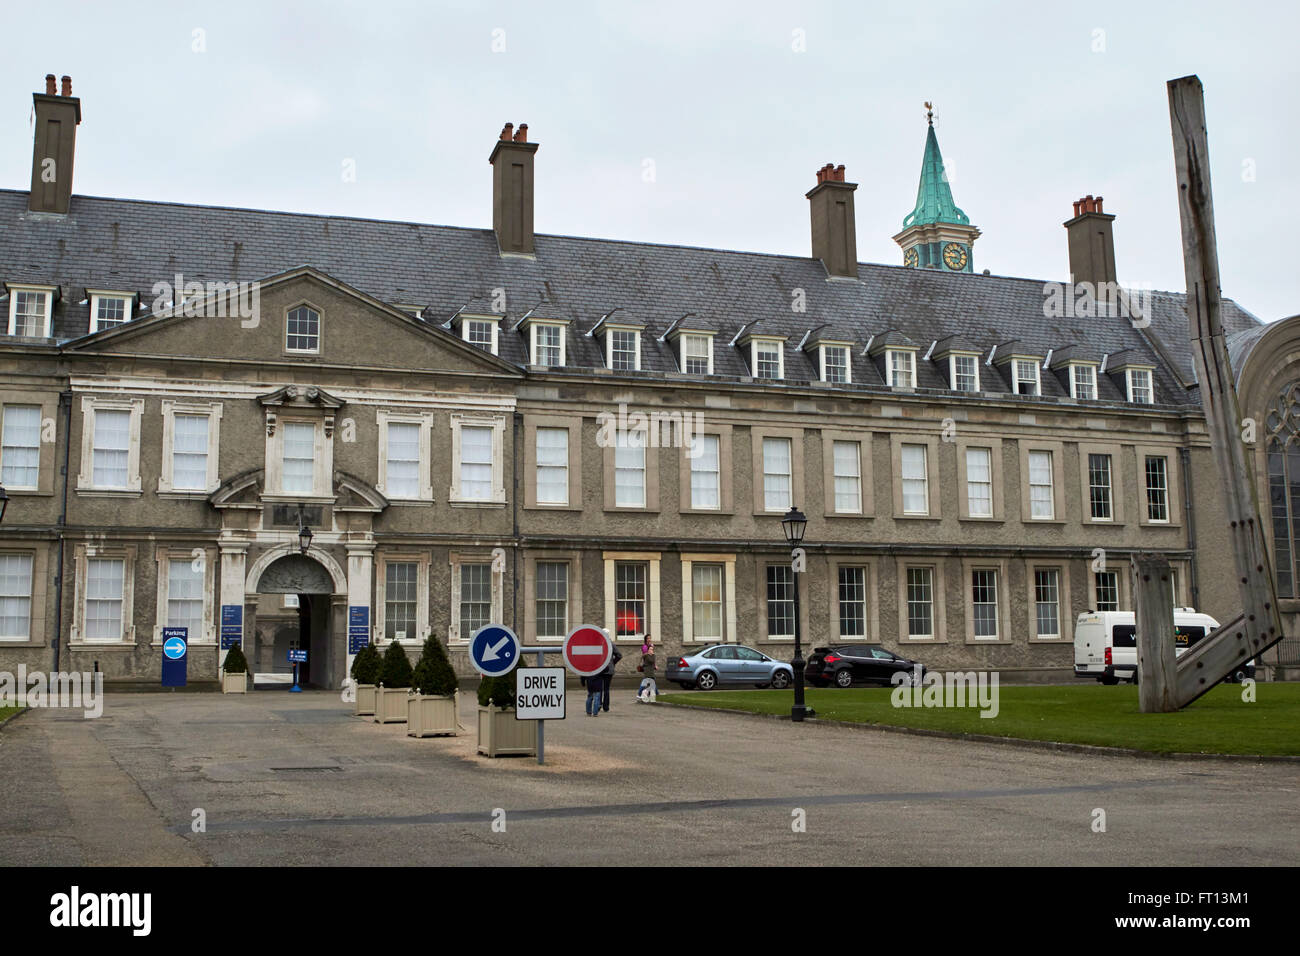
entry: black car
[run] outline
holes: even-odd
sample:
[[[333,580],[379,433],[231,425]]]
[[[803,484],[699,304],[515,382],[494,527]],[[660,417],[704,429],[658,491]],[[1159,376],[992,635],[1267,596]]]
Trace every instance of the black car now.
[[[815,648],[806,665],[806,680],[815,686],[825,687],[833,683],[838,687],[847,688],[858,682],[891,685],[895,672],[904,671],[908,676],[902,683],[910,686],[914,680],[919,682],[926,669],[920,664],[873,645],[854,644]]]

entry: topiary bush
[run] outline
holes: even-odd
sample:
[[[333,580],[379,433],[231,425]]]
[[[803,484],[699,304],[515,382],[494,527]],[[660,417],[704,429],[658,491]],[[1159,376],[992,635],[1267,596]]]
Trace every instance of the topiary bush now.
[[[516,681],[514,673],[498,677],[483,677],[478,689],[478,702],[480,706],[486,706],[490,704],[497,707],[513,709],[516,705]]]
[[[246,659],[239,645],[234,645],[229,649],[222,669],[229,674],[233,674],[248,673],[248,667]]]
[[[458,681],[444,647],[437,637],[430,635],[424,643],[422,653],[413,671],[413,686],[419,694],[427,696],[451,696],[457,690]]]
[[[400,642],[393,640],[383,654],[379,678],[379,682],[387,689],[410,688],[412,680],[412,668],[403,646]]]
[[[378,683],[381,660],[381,656],[373,644],[367,644],[355,656],[350,672],[351,676],[357,684],[373,685]]]

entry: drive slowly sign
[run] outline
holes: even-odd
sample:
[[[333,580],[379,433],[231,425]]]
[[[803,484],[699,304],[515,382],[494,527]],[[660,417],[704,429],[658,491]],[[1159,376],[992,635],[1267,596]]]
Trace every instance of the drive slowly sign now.
[[[552,720],[565,718],[565,669],[561,667],[521,667],[516,670],[516,709],[515,716],[517,720]]]

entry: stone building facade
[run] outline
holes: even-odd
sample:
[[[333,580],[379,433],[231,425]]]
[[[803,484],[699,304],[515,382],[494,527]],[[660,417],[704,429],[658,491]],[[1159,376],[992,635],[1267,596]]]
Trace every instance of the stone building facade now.
[[[928,130],[917,204],[898,236],[902,266],[857,263],[853,188],[842,168],[823,167],[809,195],[814,253],[808,258],[551,236],[533,231],[534,142],[507,126],[492,148],[493,229],[473,229],[87,197],[71,193],[71,142],[81,118],[80,101],[51,82],[36,103],[33,191],[0,191],[0,254],[9,324],[0,341],[0,470],[9,501],[0,534],[0,669],[102,670],[111,681],[157,681],[163,626],[188,627],[191,680],[215,679],[226,642],[240,641],[255,671],[282,680],[290,645],[309,649],[308,682],[338,687],[359,636],[417,644],[435,634],[465,674],[469,634],[487,621],[512,625],[525,641],[556,641],[576,623],[599,623],[630,649],[649,631],[668,655],[717,641],[746,643],[787,660],[793,651],[793,575],[779,520],[792,505],[807,513],[808,570],[798,577],[804,646],[874,642],[930,665],[1067,676],[1072,663],[1072,622],[1082,610],[1130,606],[1126,557],[1135,549],[1164,551],[1175,567],[1175,603],[1229,618],[1235,598],[1216,475],[1197,398],[1181,294],[1104,292],[1116,282],[1110,214],[1088,196],[1066,223],[1072,282],[1047,283],[974,271],[976,229],[952,201],[933,129]],[[1243,357],[1244,393],[1262,421],[1299,375],[1291,322],[1266,326],[1231,303],[1226,317]],[[69,179],[46,189],[39,170],[56,149]],[[1261,492],[1268,501],[1269,464],[1260,445]]]

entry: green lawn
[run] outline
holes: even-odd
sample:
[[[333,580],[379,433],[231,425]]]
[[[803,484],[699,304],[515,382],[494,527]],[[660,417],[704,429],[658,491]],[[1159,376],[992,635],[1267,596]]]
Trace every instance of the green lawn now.
[[[1300,684],[1268,683],[1255,685],[1256,702],[1242,702],[1241,688],[1227,684],[1216,687],[1183,711],[1171,714],[1140,714],[1137,687],[1126,685],[1109,687],[1091,683],[1074,686],[1000,686],[998,716],[981,719],[979,709],[894,707],[891,703],[892,688],[832,689],[807,689],[806,704],[822,719],[1052,741],[1131,748],[1157,752],[1189,752],[1264,755],[1300,755]],[[788,714],[793,700],[793,691],[754,690],[674,693],[659,696],[667,702],[772,714]]]
[[[9,717],[16,713],[20,709],[16,707],[0,707],[0,723],[2,723]]]

